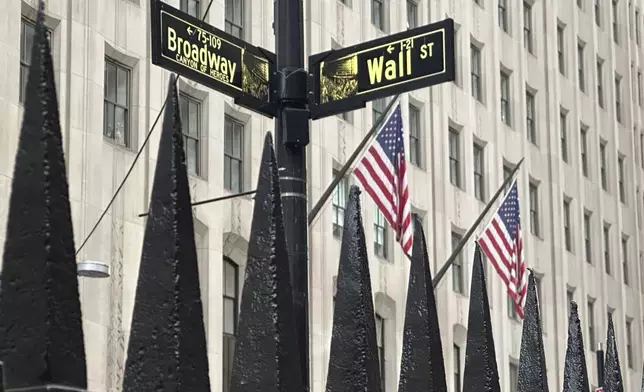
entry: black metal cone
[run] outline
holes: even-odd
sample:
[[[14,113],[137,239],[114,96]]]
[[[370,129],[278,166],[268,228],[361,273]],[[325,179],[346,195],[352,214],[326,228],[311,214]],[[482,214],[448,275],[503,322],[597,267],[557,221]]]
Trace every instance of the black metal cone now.
[[[564,372],[564,379],[563,392],[589,392],[589,387],[588,375],[584,352],[583,335],[580,321],[578,315],[578,304],[572,300],[569,318],[568,339],[565,359]]]
[[[271,134],[266,134],[254,204],[253,217],[246,269],[246,276],[242,294],[239,320],[230,388],[230,392],[300,392],[305,390],[301,370],[299,349],[294,321],[293,296],[285,238],[282,207],[277,164]]]
[[[538,301],[535,278],[531,270],[529,276],[528,289],[525,308],[525,317],[523,321],[523,326],[521,347],[518,374],[518,383],[517,392],[548,392],[547,370],[546,366],[541,323]]]
[[[401,392],[433,391],[440,392],[447,392],[447,387],[441,339],[434,292],[432,282],[425,238],[421,222],[416,214],[414,214],[414,235],[409,280],[403,336],[403,344],[399,390]]]
[[[35,386],[55,383],[81,389],[87,389],[87,376],[73,232],[57,99],[50,48],[44,25],[44,3],[40,1],[26,91],[25,109],[15,162],[2,268],[0,300],[0,359],[4,364],[6,389]]]
[[[359,196],[361,191],[355,186],[351,186],[345,215],[337,284],[337,289],[326,391],[331,392],[381,392],[381,379],[377,346],[375,321],[368,259]]]
[[[143,247],[135,299],[123,386],[125,392],[155,391],[160,392],[190,392],[210,390],[207,354],[193,222],[184,152],[176,84],[174,77],[170,81],[168,93],[168,104],[165,111]]]
[[[501,392],[499,378],[490,315],[489,304],[480,249],[478,245],[476,247],[472,273],[468,322],[466,355],[464,368],[463,391],[492,392]]]
[[[606,349],[604,373],[604,392],[623,392],[624,388],[619,359],[612,316],[609,313],[608,322]]]

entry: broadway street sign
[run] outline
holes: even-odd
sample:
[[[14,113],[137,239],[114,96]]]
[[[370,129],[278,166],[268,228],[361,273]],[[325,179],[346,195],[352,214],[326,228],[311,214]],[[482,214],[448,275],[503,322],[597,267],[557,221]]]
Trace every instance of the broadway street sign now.
[[[276,58],[274,54],[250,44],[193,17],[161,1],[154,1],[152,11],[152,63],[191,79],[207,87],[217,90],[235,98],[236,103],[269,117],[274,117],[276,113],[276,105],[273,96],[274,89],[272,85],[275,73]]]
[[[324,52],[309,57],[311,95],[310,100],[311,117],[315,119],[362,108],[368,101],[454,80],[454,24],[451,18],[439,22],[338,50]]]

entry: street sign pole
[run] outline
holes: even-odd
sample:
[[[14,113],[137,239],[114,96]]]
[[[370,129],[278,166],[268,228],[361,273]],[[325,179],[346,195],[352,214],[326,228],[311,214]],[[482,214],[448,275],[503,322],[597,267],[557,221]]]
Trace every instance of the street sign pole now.
[[[309,390],[309,374],[308,271],[308,234],[306,184],[307,179],[306,166],[306,146],[309,141],[309,123],[310,113],[308,109],[307,81],[308,75],[304,67],[303,18],[302,0],[274,0],[274,29],[276,37],[277,75],[275,75],[276,82],[277,109],[275,125],[276,152],[279,170],[285,233],[290,266],[294,301],[296,332],[298,336],[304,385]]]

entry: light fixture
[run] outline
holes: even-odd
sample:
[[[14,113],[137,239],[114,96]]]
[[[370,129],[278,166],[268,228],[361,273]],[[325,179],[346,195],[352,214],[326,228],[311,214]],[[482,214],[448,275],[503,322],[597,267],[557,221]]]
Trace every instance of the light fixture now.
[[[102,262],[97,261],[85,260],[77,263],[77,270],[78,276],[84,277],[95,278],[106,278],[110,276],[110,266]]]

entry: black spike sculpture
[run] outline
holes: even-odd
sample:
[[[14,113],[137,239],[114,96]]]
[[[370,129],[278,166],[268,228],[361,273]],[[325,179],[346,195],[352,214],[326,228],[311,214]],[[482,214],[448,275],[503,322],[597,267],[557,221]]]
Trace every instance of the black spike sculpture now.
[[[171,77],[168,92],[168,104],[165,111],[158,152],[157,162],[143,247],[135,300],[123,385],[124,392],[156,391],[161,392],[189,392],[210,391],[207,353],[194,233],[192,211],[190,203],[189,186],[185,162],[177,91],[175,78]]]
[[[578,315],[578,304],[573,300],[570,304],[570,309],[568,332],[568,339],[565,359],[563,392],[589,392],[589,384],[588,375],[584,351],[583,335],[580,321]]]
[[[413,246],[409,279],[403,337],[403,346],[399,387],[399,392],[435,391],[440,392],[446,392],[447,388],[441,338],[437,314],[436,305],[424,232],[418,216],[413,214],[414,229]]]
[[[359,198],[360,190],[355,186],[351,186],[345,216],[337,283],[337,289],[326,391],[331,392],[382,392],[377,346],[376,332],[369,266]]]
[[[604,372],[604,392],[623,392],[624,388],[619,358],[617,348],[616,340],[612,315],[608,314],[608,321],[607,337],[606,348],[606,354]]]
[[[20,388],[25,391],[61,390],[80,391],[87,389],[87,375],[73,231],[57,98],[50,47],[44,24],[44,2],[40,0],[38,9],[34,41],[26,88],[24,116],[16,155],[10,200],[1,278],[0,307],[0,359],[3,363],[5,387],[8,391]]]
[[[535,279],[532,271],[530,271],[528,285],[528,289],[525,308],[525,316],[523,322],[523,326],[521,347],[518,374],[518,383],[517,392],[548,392],[547,370],[546,366],[539,304],[540,298],[538,298]]]
[[[472,273],[468,322],[466,355],[464,368],[463,391],[492,392],[501,392],[500,386],[490,314],[489,304],[481,255],[481,250],[477,244],[475,254]]]
[[[230,392],[300,392],[305,390],[299,360],[299,348],[294,321],[293,296],[285,238],[280,188],[277,165],[271,134],[266,133],[254,204],[253,216],[246,269],[246,276],[242,294],[239,320],[230,388]]]

